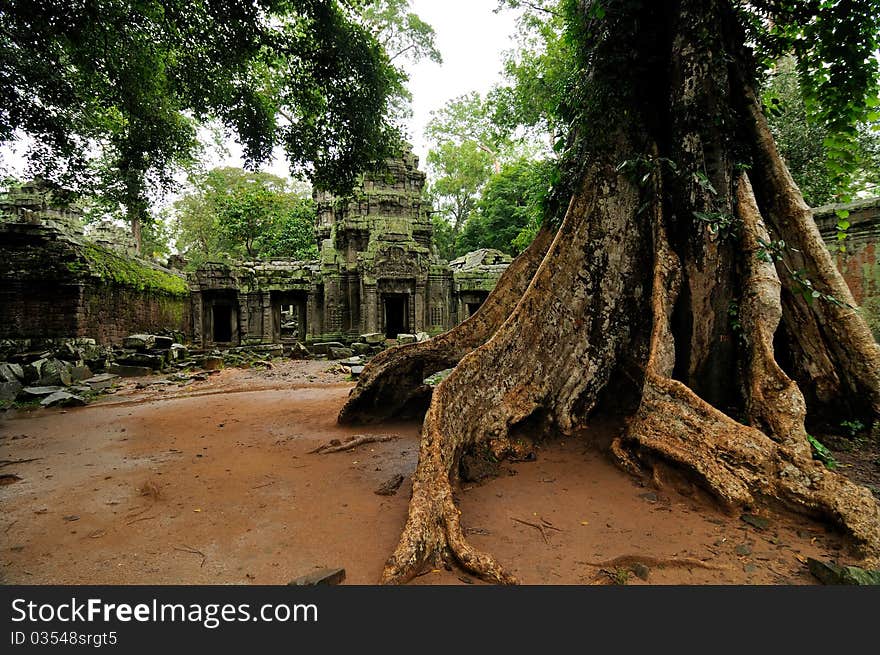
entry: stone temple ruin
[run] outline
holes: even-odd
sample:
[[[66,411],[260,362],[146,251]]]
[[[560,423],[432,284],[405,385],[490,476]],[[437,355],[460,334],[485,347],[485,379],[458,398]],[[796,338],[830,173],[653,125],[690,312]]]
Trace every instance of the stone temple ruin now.
[[[386,162],[386,166],[366,174],[353,195],[341,199],[328,193],[316,193],[317,213],[315,228],[320,257],[313,261],[279,260],[233,264],[208,263],[191,275],[193,341],[204,347],[299,341],[304,343],[353,342],[362,334],[379,333],[392,340],[400,334],[439,333],[465,319],[481,305],[512,258],[496,250],[479,250],[447,264],[440,260],[432,243],[433,226],[422,195],[426,175],[418,169],[418,158],[407,152],[402,158]]]
[[[76,208],[60,209],[48,191],[36,184],[20,187],[0,199],[0,351],[35,350],[40,340],[85,340],[101,346],[120,347],[128,334],[164,334],[189,344],[192,352],[243,347],[289,351],[296,342],[319,354],[356,342],[384,348],[386,339],[406,341],[447,330],[470,315],[484,302],[511,258],[495,250],[478,250],[448,263],[438,257],[432,241],[432,223],[422,195],[425,178],[413,153],[407,153],[364,175],[357,190],[345,199],[318,192],[315,234],[320,256],[314,261],[282,260],[207,264],[188,274],[134,256],[132,241],[124,229],[107,223],[85,226]],[[817,224],[875,335],[880,337],[880,198],[848,204],[850,225],[844,253],[837,248],[836,205],[815,210]]]

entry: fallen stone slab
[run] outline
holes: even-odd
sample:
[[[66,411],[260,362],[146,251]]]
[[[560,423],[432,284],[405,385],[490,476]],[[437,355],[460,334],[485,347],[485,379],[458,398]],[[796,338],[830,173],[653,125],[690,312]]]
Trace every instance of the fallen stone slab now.
[[[156,345],[157,336],[148,334],[134,334],[124,338],[123,341],[123,348],[137,350],[144,350],[154,348]]]
[[[842,566],[829,562],[824,562],[808,557],[807,564],[810,571],[824,585],[848,585],[871,586],[880,585],[880,570],[869,570],[854,566]]]
[[[98,384],[111,381],[116,379],[120,377],[119,375],[111,373],[102,373],[91,377],[82,381],[85,384],[91,385]]]
[[[22,394],[32,397],[44,397],[64,390],[63,386],[29,386],[22,389]]]
[[[363,342],[371,345],[375,345],[381,343],[385,341],[385,335],[382,333],[369,333],[360,335],[359,339]]]
[[[154,372],[152,368],[114,363],[108,367],[108,372],[121,377],[142,377],[154,374]]]
[[[412,334],[403,333],[397,335],[397,340],[398,344],[402,344],[413,343],[417,341],[416,335]]]
[[[60,406],[64,407],[71,406],[81,406],[86,405],[86,400],[80,396],[63,391],[59,391],[44,398],[40,401],[40,405],[44,407]]]
[[[344,348],[345,346],[340,342],[318,342],[311,345],[312,352],[325,355],[328,354],[330,348]]]
[[[423,384],[433,387],[437,386],[440,382],[451,374],[454,369],[450,368],[451,369],[445,369],[434,374],[423,380]]]
[[[396,474],[377,488],[374,492],[377,495],[390,496],[396,494],[404,479],[403,475],[399,474]]]
[[[345,569],[341,568],[332,569],[326,568],[298,577],[287,584],[293,586],[306,586],[329,585],[339,585],[345,578]]]
[[[339,360],[353,357],[353,352],[350,348],[344,347],[329,347],[327,354],[328,358],[334,360]]]
[[[365,367],[361,365],[350,366],[350,371],[351,375],[355,378],[359,377],[362,374]]]
[[[340,362],[342,364],[348,366],[354,366],[363,365],[364,361],[362,357],[358,356],[354,356]]]

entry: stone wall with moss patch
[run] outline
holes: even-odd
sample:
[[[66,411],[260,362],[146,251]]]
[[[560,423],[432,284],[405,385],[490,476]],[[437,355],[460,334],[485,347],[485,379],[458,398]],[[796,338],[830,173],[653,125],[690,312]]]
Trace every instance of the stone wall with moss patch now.
[[[863,314],[876,337],[880,342],[880,197],[844,205],[832,205],[816,209],[814,213],[818,227]],[[842,216],[849,223],[844,240],[839,240],[837,225]]]
[[[167,330],[189,331],[189,289],[183,276],[146,261],[133,258],[90,242],[82,236],[49,224],[8,222],[0,224],[0,338],[50,338],[91,337],[103,344],[119,344],[129,333]]]

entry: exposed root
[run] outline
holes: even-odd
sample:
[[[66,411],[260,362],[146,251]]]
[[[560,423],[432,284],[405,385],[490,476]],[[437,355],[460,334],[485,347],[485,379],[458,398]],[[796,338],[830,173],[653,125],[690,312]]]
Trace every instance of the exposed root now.
[[[596,258],[608,259],[610,270],[631,270],[643,261],[648,244],[639,230],[631,224],[639,205],[639,191],[627,178],[614,172],[617,164],[597,164],[570,206],[565,219],[549,251],[516,309],[488,342],[464,357],[454,371],[436,387],[423,425],[418,466],[413,477],[413,490],[407,522],[397,548],[385,567],[383,582],[401,582],[410,579],[428,562],[451,555],[464,569],[488,581],[506,583],[517,581],[492,556],[475,550],[465,539],[451,491],[461,454],[479,443],[504,444],[511,428],[545,409],[556,428],[566,431],[576,427],[576,418],[593,406],[630,334],[627,328],[595,339],[583,339],[584,332],[602,335],[608,322],[621,320],[634,304],[644,299],[646,289],[611,274],[604,280],[588,274]],[[616,185],[606,185],[598,192],[591,181],[617,176]]]
[[[519,301],[552,242],[554,231],[546,225],[539,232],[532,244],[514,260],[501,276],[494,290],[476,313],[454,328],[427,341],[397,346],[379,354],[368,363],[339,414],[338,421],[344,424],[379,421],[403,414],[412,404],[426,406],[432,390],[422,382],[435,373],[456,366],[465,355],[486,342],[506,319]]]
[[[397,548],[385,564],[381,580],[382,584],[402,584],[417,576],[427,564],[435,566],[444,560],[454,559],[464,569],[488,581],[505,584],[517,584],[517,579],[506,571],[494,557],[476,550],[466,541],[460,519],[460,511],[455,505],[447,465],[443,463],[451,449],[438,439],[423,438],[418,468],[413,478],[413,488],[407,521]]]
[[[833,519],[855,538],[865,556],[873,557],[880,554],[880,508],[869,491],[829,471],[810,457],[803,429],[803,401],[780,371],[775,372],[768,332],[774,320],[772,279],[760,277],[761,268],[753,266],[747,280],[746,305],[752,330],[750,390],[754,393],[750,405],[758,420],[770,430],[780,430],[777,443],[756,428],[740,424],[697,396],[690,388],[670,377],[669,354],[675,350],[669,323],[676,287],[670,265],[673,260],[661,221],[655,233],[656,258],[653,306],[654,326],[641,403],[625,437],[612,444],[612,451],[624,467],[631,471],[647,453],[677,464],[691,473],[724,504],[731,507],[755,505],[759,500],[775,500],[800,512]],[[757,225],[747,206],[744,213],[754,229]],[[767,398],[780,400],[778,408],[767,402]],[[741,199],[748,201],[747,185]],[[769,317],[762,317],[762,310],[769,310]],[[761,380],[766,373],[770,382]]]
[[[747,111],[750,115],[758,167],[754,180],[759,181],[762,212],[774,238],[784,240],[783,261],[777,264],[780,279],[786,292],[783,297],[784,319],[796,369],[793,374],[802,390],[813,401],[817,401],[833,412],[850,407],[873,413],[872,421],[880,417],[880,349],[862,315],[856,310],[852,294],[834,262],[815,224],[811,210],[804,200],[779,154],[753,89],[744,84]],[[837,302],[812,299],[807,288],[789,272],[798,271],[820,292],[835,298]]]
[[[314,449],[308,452],[308,454],[326,454],[343,452],[352,450],[362,445],[373,443],[380,443],[387,442],[399,439],[400,435],[356,435],[343,442],[333,440]]]
[[[774,265],[759,257],[760,244],[769,242],[769,238],[747,175],[742,173],[737,189],[738,212],[742,225],[742,239],[745,275],[745,292],[742,298],[740,316],[748,354],[747,370],[745,370],[747,411],[750,424],[760,429],[777,442],[784,444],[801,459],[809,459],[811,455],[804,424],[806,413],[806,403],[798,387],[779,366],[774,356],[773,337],[782,317],[781,283]]]

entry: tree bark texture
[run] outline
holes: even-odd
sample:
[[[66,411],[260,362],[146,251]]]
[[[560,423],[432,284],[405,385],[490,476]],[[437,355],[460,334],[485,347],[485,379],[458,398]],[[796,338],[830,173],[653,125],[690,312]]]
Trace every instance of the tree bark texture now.
[[[461,454],[487,452],[500,457],[511,449],[511,436],[526,428],[532,435],[581,433],[596,410],[623,390],[634,399],[625,427],[609,448],[609,455],[627,471],[640,474],[657,466],[677,466],[730,508],[767,504],[830,520],[849,534],[860,555],[874,562],[880,553],[880,510],[872,494],[813,460],[805,424],[810,416],[843,411],[872,421],[880,415],[880,352],[818,233],[808,209],[777,152],[747,73],[752,69],[733,4],[728,0],[603,0],[604,19],[589,21],[591,2],[581,3],[585,24],[594,28],[586,48],[585,117],[578,131],[573,199],[555,237],[549,228],[500,281],[487,306],[462,326],[426,343],[394,349],[374,360],[343,411],[342,420],[392,416],[416,392],[426,373],[455,365],[453,372],[435,388],[424,421],[407,520],[398,545],[383,569],[383,582],[405,582],[430,563],[448,559],[491,582],[516,582],[504,566],[489,554],[476,551],[465,539],[453,495]],[[823,295],[804,294],[804,279]],[[774,251],[770,244],[781,241],[788,246]]]

